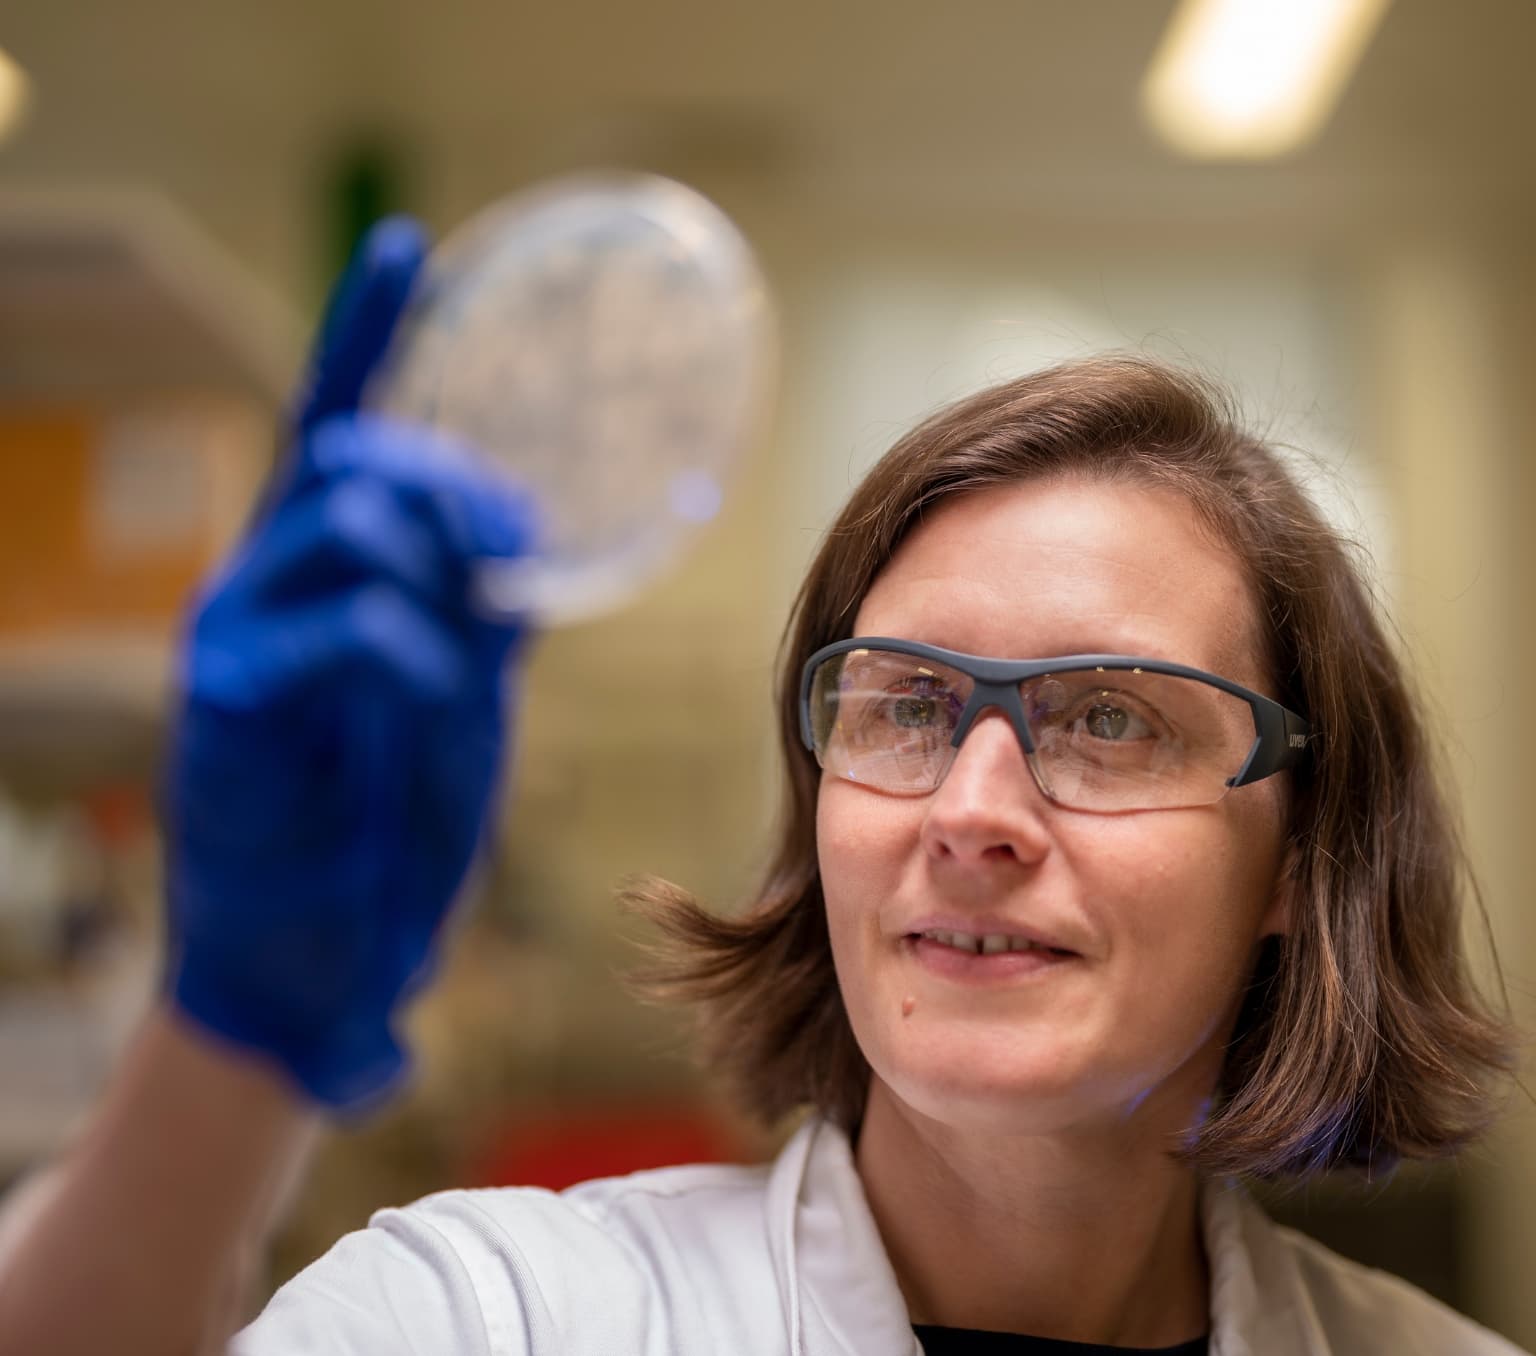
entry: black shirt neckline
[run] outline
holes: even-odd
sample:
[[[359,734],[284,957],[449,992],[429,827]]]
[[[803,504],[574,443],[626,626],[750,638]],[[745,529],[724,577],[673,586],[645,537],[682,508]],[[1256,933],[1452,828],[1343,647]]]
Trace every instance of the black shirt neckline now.
[[[1208,1356],[1209,1344],[1206,1336],[1169,1347],[1150,1348],[1109,1346],[1093,1343],[1084,1343],[983,1330],[942,1327],[935,1325],[914,1325],[914,1331],[922,1343],[926,1356]]]

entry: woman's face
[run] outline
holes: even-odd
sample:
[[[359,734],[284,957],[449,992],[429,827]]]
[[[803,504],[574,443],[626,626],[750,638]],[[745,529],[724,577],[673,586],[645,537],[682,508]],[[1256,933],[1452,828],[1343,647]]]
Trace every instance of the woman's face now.
[[[1102,814],[1061,808],[1039,792],[1008,721],[993,710],[977,720],[940,787],[921,797],[892,795],[824,775],[818,803],[818,849],[835,964],[852,1027],[879,1085],[920,1114],[953,1125],[1034,1133],[1135,1121],[1175,1130],[1190,1126],[1218,1076],[1223,1048],[1261,936],[1282,929],[1283,778],[1236,789],[1211,807]],[[1273,688],[1258,659],[1252,603],[1237,559],[1203,532],[1189,503],[1167,490],[1073,478],[993,488],[948,501],[923,519],[878,578],[859,611],[854,634],[903,637],[981,656],[1026,658],[1096,652],[1160,658],[1197,666],[1266,693]],[[1061,951],[981,957],[917,938],[929,931],[1025,936]]]

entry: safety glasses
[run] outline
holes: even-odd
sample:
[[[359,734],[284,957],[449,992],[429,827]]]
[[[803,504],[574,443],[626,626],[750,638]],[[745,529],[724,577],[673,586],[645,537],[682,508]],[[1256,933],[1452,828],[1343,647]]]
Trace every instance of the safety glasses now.
[[[838,777],[888,793],[922,796],[938,788],[978,715],[995,708],[1009,720],[1040,792],[1063,807],[1098,812],[1197,807],[1216,803],[1232,788],[1262,780],[1298,763],[1312,734],[1306,721],[1278,703],[1215,674],[1164,661],[1117,655],[1079,655],[1023,661],[977,657],[907,640],[871,636],[840,641],[815,652],[803,667],[800,700],[801,737],[822,768]]]

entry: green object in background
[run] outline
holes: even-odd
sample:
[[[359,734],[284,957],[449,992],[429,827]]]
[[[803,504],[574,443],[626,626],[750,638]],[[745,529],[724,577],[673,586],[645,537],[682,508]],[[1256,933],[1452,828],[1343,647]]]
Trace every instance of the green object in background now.
[[[404,158],[398,146],[377,137],[346,143],[332,161],[323,188],[323,204],[326,253],[323,260],[326,285],[342,273],[360,239],[375,222],[388,215],[406,210]]]

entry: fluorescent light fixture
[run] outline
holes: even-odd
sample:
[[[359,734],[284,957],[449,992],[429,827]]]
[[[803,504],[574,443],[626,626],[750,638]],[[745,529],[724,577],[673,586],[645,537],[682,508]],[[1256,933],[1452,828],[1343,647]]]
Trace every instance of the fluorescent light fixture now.
[[[1144,112],[1157,131],[1173,148],[1196,157],[1261,158],[1283,154],[1308,142],[1324,125],[1391,0],[1180,0],[1141,88]]]
[[[0,48],[0,141],[4,140],[20,123],[29,101],[30,91],[30,82],[26,73],[4,50]]]

